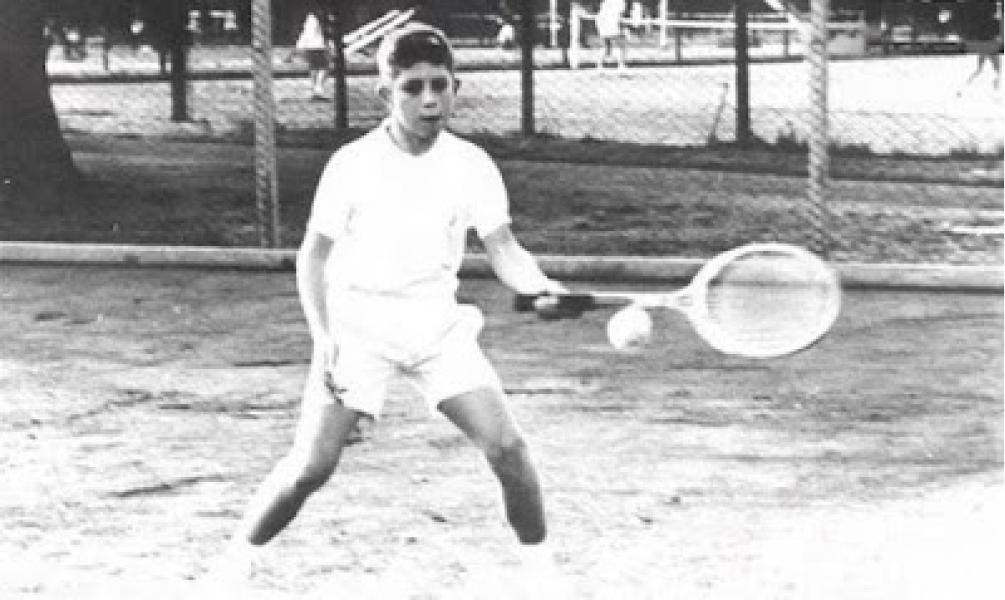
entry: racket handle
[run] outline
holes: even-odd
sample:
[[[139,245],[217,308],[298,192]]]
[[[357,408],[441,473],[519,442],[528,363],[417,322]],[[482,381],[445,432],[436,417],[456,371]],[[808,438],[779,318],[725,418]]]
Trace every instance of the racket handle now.
[[[535,310],[535,301],[543,294],[517,294],[514,296],[513,309],[517,312],[530,312]]]
[[[536,312],[540,318],[549,319],[573,318],[581,316],[583,312],[598,308],[596,300],[592,295],[571,293],[567,294],[557,294],[543,293],[541,294],[517,294],[514,299],[514,310],[518,312]]]

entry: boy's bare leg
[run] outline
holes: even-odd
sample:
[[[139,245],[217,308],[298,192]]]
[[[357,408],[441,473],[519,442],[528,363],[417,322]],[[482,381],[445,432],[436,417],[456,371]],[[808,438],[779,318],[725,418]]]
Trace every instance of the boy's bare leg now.
[[[533,545],[543,542],[546,536],[546,527],[541,488],[526,441],[506,407],[502,391],[487,387],[478,389],[444,401],[439,406],[439,410],[471,439],[484,454],[501,485],[507,518],[521,543]]]
[[[310,495],[324,484],[336,470],[343,449],[353,433],[361,413],[337,404],[308,404],[303,407],[292,448],[265,479],[253,498],[234,540],[238,543],[246,542],[258,546],[268,542],[291,522]]]
[[[223,553],[211,561],[205,581],[206,594],[231,594],[245,586],[261,553],[259,548],[272,539],[293,520],[309,496],[331,477],[339,461],[342,449],[352,434],[361,413],[336,404],[304,403],[293,446],[289,453],[281,459],[262,483],[249,504],[244,517]]]
[[[512,583],[525,591],[526,597],[537,597],[561,600],[572,597],[568,583],[558,569],[552,549],[545,540],[547,534],[541,489],[526,441],[509,413],[501,389],[482,388],[442,402],[438,408],[482,450],[502,487],[507,517],[521,544],[518,550],[522,568],[521,580]]]

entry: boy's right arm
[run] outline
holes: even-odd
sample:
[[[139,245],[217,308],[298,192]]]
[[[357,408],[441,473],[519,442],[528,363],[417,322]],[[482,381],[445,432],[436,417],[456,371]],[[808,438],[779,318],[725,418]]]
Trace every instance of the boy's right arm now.
[[[325,265],[332,249],[333,243],[331,239],[315,231],[308,230],[298,252],[296,262],[296,282],[301,303],[314,344],[316,349],[334,349],[334,341],[331,334],[326,305]]]

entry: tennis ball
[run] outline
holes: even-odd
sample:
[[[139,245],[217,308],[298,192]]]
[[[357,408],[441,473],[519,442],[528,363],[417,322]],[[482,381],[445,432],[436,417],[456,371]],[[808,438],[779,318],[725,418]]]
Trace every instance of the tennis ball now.
[[[636,351],[647,345],[651,338],[652,332],[652,321],[647,311],[639,306],[631,305],[617,311],[609,320],[607,326],[608,340],[617,351]]]

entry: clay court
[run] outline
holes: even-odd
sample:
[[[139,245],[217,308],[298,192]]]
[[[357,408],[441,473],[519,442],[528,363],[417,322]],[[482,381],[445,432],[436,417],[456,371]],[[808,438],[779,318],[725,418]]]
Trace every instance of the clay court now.
[[[659,317],[655,345],[642,355],[617,354],[605,344],[603,311],[577,320],[542,322],[510,310],[510,296],[494,281],[466,280],[461,297],[482,307],[489,319],[482,341],[502,376],[542,466],[552,530],[563,568],[581,598],[1000,598],[1005,590],[997,562],[1002,554],[1002,294],[849,289],[835,330],[814,348],[786,359],[755,361],[723,357],[708,349],[677,316]],[[0,595],[9,598],[183,597],[231,530],[250,492],[290,443],[309,343],[290,272],[4,265],[0,300],[3,304],[0,456],[7,483],[0,495],[2,522]],[[468,598],[501,590],[514,560],[494,481],[476,451],[442,419],[429,415],[408,388],[395,389],[385,414],[345,456],[340,472],[278,540],[255,584],[265,598],[319,596],[345,585],[377,582],[391,598]]]

